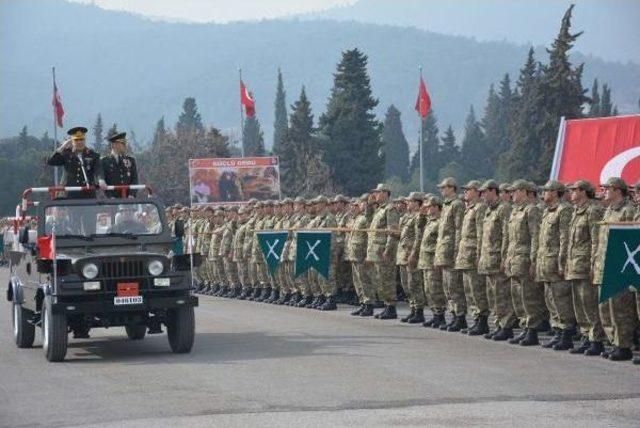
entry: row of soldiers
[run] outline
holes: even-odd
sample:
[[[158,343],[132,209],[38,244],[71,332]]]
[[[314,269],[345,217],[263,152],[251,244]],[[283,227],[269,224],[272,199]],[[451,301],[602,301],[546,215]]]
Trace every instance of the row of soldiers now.
[[[459,196],[456,180],[448,177],[438,185],[440,195],[413,192],[406,198],[391,199],[391,191],[384,183],[358,198],[338,197],[259,202],[253,201],[242,207],[188,209],[173,207],[170,218],[191,217],[196,252],[206,255],[206,262],[195,272],[202,293],[325,310],[335,310],[338,297],[353,287],[360,306],[351,315],[396,320],[397,276],[411,311],[401,321],[523,346],[539,345],[538,332],[553,331],[553,338],[541,346],[583,355],[600,355],[613,361],[633,359],[632,349],[637,338],[640,303],[637,290],[628,289],[599,305],[608,229],[602,223],[640,221],[634,202],[634,191],[620,178],[609,179],[603,186],[602,200],[597,199],[595,186],[583,179],[568,186],[553,180],[541,188],[523,179],[501,184],[493,180],[467,182]],[[312,271],[295,278],[296,230],[332,230],[332,271],[328,280]],[[289,230],[280,267],[274,276],[269,275],[255,232],[265,230]],[[375,304],[381,300],[384,310],[374,314]],[[473,316],[473,325],[467,326],[468,312]],[[425,307],[431,311],[431,317],[425,320]],[[610,349],[604,348],[607,341],[614,346]]]

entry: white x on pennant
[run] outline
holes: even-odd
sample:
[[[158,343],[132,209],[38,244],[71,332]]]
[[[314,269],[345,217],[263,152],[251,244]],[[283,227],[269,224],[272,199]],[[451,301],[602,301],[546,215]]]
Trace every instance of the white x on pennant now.
[[[635,256],[639,251],[640,253],[640,245],[632,252],[626,242],[624,242],[625,249],[627,253],[627,259],[621,271],[621,273],[623,273],[626,267],[630,264],[633,266],[637,274],[640,275],[640,267],[635,260]]]
[[[269,245],[271,244],[267,241],[266,243],[268,248],[267,260],[272,254],[275,259],[275,260],[279,260],[279,257],[274,250],[274,248],[278,245],[279,241],[279,239],[274,239],[276,240],[272,242],[272,245]]]
[[[309,258],[309,256],[313,256],[316,261],[319,261],[319,258],[314,251],[321,241],[320,240],[316,240],[314,244],[312,246],[309,241],[306,241],[307,246],[308,248],[308,252],[305,258],[305,260]]]

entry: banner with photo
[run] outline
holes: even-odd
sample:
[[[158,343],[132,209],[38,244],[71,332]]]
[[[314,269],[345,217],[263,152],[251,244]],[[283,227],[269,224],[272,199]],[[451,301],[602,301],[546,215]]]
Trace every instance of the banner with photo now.
[[[192,205],[227,204],[242,204],[253,198],[260,200],[276,200],[280,198],[280,180],[279,163],[277,157],[247,157],[243,158],[223,158],[189,159],[190,199]]]

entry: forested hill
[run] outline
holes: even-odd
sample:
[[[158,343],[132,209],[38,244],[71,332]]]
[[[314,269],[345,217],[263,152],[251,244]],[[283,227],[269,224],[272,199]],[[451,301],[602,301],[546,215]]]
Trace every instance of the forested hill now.
[[[222,129],[239,126],[238,67],[242,67],[245,81],[255,94],[258,114],[269,147],[271,143],[277,68],[282,67],[289,105],[305,84],[316,118],[324,109],[341,50],[357,46],[368,55],[374,95],[381,100],[377,111],[380,117],[392,102],[402,112],[406,133],[412,145],[416,142],[417,126],[413,109],[417,88],[417,65],[423,64],[435,111],[442,126],[450,124],[460,130],[470,103],[481,109],[490,84],[499,80],[505,72],[515,73],[524,62],[528,47],[502,42],[477,42],[472,39],[438,34],[415,29],[348,22],[279,20],[226,24],[189,24],[156,22],[131,14],[103,10],[94,6],[54,0],[26,0],[18,2],[0,1],[0,25],[12,31],[3,31],[0,41],[0,136],[16,135],[25,124],[34,136],[51,129],[51,65],[58,67],[58,81],[67,115],[66,123],[91,125],[99,112],[107,125],[116,122],[122,130],[135,130],[139,140],[148,141],[159,118],[164,115],[170,123],[175,122],[185,97],[194,95],[205,122]],[[605,62],[596,58],[574,55],[573,62],[586,61],[583,83],[589,88],[594,77],[612,86],[614,102],[621,113],[636,112],[640,91],[640,65]],[[539,47],[538,59],[547,57]],[[574,28],[588,32],[590,28]]]

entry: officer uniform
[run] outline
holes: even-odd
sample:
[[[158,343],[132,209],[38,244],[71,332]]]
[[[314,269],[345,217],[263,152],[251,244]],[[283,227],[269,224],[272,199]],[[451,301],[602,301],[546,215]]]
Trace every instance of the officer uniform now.
[[[102,157],[100,161],[102,178],[106,185],[134,185],[138,184],[138,172],[135,158],[127,154],[118,155],[113,150],[109,155]],[[107,138],[110,144],[127,144],[126,136],[126,132],[120,132],[112,135]],[[115,198],[123,196],[123,191],[105,191],[107,197]],[[124,196],[131,195],[135,196],[136,191],[125,191]]]

